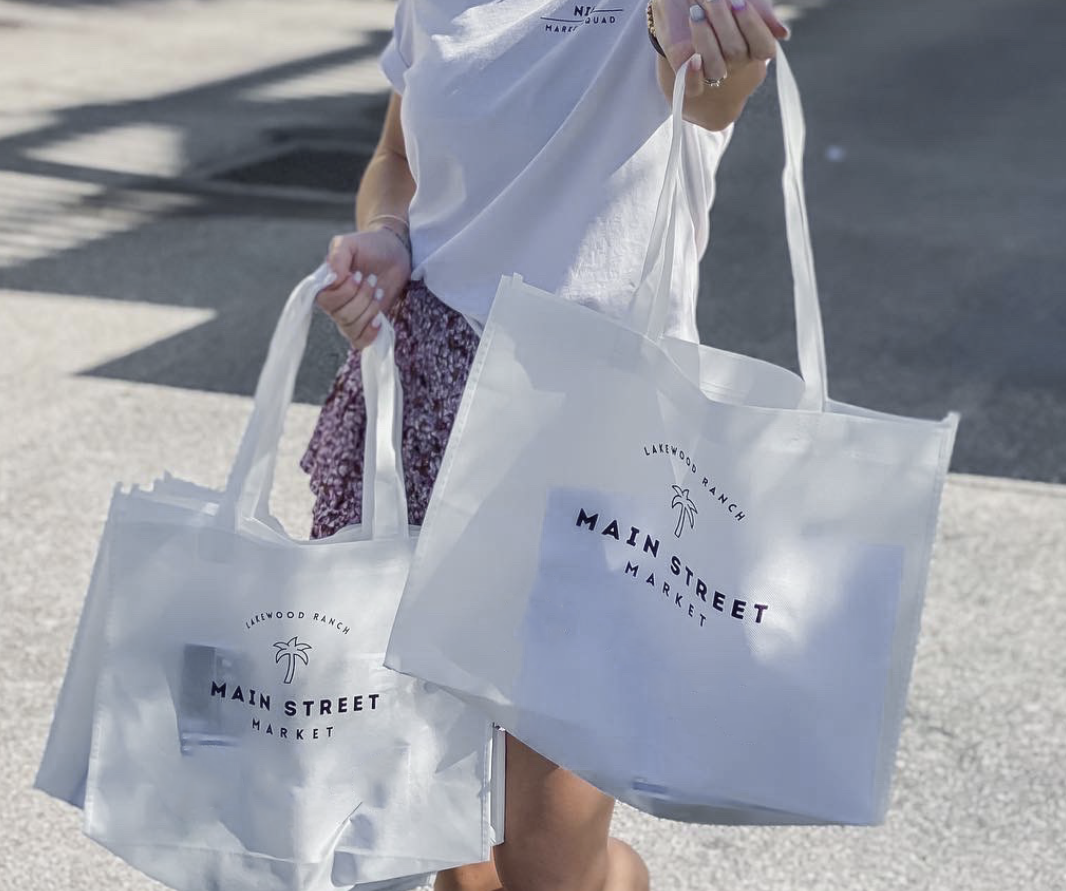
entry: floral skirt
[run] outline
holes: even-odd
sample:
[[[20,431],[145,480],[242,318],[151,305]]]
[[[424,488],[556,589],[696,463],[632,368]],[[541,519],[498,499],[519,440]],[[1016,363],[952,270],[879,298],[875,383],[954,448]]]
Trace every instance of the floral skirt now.
[[[410,523],[421,526],[479,339],[463,316],[441,302],[421,281],[411,281],[391,312],[396,334],[395,356],[403,394],[402,453]],[[324,403],[300,465],[310,476],[309,485],[315,497],[310,538],[327,537],[346,525],[361,522],[362,473],[366,415],[358,351],[350,350]]]

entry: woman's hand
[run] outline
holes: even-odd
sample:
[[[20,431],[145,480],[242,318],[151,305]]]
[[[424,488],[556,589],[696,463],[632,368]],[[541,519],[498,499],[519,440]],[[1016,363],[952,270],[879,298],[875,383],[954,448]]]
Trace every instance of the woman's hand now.
[[[657,76],[668,104],[672,96],[675,73],[696,53],[696,57],[686,72],[684,118],[709,130],[723,130],[738,118],[748,98],[765,78],[767,61],[775,55],[778,39],[788,39],[789,31],[774,14],[770,0],[652,0],[652,12],[659,43],[666,56],[658,59]],[[717,87],[707,81],[717,81]]]
[[[703,68],[686,72],[686,97],[699,95],[706,89],[720,89],[707,85],[704,80],[727,80],[755,64],[763,65],[775,55],[777,40],[788,38],[789,32],[773,11],[771,0],[652,0],[652,9],[659,41],[674,71],[695,53],[700,55]]]
[[[326,261],[337,277],[334,284],[320,292],[316,299],[317,304],[329,314],[341,332],[355,349],[362,349],[373,342],[380,327],[379,313],[388,313],[402,294],[411,276],[411,258],[407,249],[395,232],[380,228],[335,236],[331,241]]]

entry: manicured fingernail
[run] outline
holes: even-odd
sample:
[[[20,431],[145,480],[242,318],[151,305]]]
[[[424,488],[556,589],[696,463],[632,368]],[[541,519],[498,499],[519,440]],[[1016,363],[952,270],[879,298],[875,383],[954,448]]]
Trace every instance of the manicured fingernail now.
[[[353,282],[357,285],[361,283],[363,276],[361,271],[357,270],[351,277]]]
[[[323,287],[327,287],[333,284],[337,280],[337,276],[335,272],[331,271],[324,276],[323,282]]]
[[[370,326],[378,330],[381,326],[382,322],[382,318],[380,314],[373,319]]]
[[[731,6],[734,11],[739,11],[744,9],[747,4],[747,0],[730,0]]]
[[[384,292],[382,288],[377,288],[374,293],[374,299],[379,302],[383,300]]]
[[[689,7],[689,16],[692,21],[696,22],[705,20],[706,16],[705,10],[698,4],[694,4]]]
[[[367,282],[368,286],[373,287],[377,284],[377,278],[376,274],[370,274],[367,278]]]
[[[690,69],[699,73],[702,69],[702,55],[697,53],[690,59]]]

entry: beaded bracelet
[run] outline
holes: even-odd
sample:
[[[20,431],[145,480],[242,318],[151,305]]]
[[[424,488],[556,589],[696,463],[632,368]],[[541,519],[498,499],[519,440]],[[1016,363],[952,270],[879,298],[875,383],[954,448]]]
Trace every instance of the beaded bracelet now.
[[[655,31],[652,9],[652,2],[649,0],[646,8],[647,26],[649,39],[656,52],[665,58],[665,54],[657,38]]]

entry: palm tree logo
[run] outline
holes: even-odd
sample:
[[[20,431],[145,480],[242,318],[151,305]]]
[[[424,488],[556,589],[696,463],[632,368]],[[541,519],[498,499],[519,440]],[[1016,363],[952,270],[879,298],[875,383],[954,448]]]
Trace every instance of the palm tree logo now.
[[[312,649],[311,645],[307,643],[298,643],[296,636],[287,641],[278,641],[273,644],[278,650],[275,661],[279,662],[284,658],[288,658],[288,661],[284,683],[288,685],[292,683],[295,669],[296,659],[302,660],[304,664],[308,664],[308,658],[305,651]]]
[[[674,533],[676,537],[680,538],[684,529],[686,522],[690,528],[694,528],[694,518],[697,513],[696,507],[689,497],[689,489],[683,489],[677,485],[672,486],[675,493],[672,503],[672,508],[679,510],[678,520]]]

